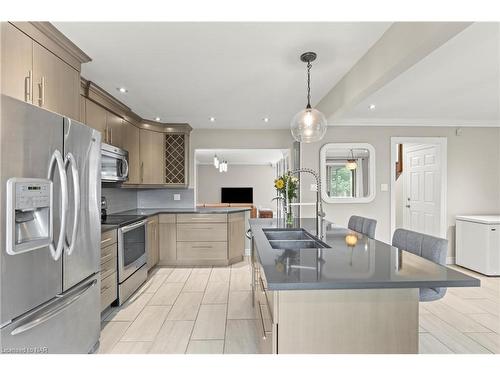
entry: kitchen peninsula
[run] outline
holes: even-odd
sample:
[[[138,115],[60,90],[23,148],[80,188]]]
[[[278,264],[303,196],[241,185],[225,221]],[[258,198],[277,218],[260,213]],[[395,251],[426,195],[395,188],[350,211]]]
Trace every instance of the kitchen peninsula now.
[[[230,265],[243,259],[245,244],[245,213],[251,209],[245,207],[211,208],[159,208],[135,209],[117,213],[113,215],[142,215],[147,217],[148,229],[148,268],[158,265],[165,266],[219,266]]]
[[[252,256],[254,301],[261,318],[261,351],[272,353],[418,353],[419,287],[470,287],[479,286],[479,280],[365,236],[323,221],[323,241],[308,235],[315,234],[315,219],[296,219],[292,231],[288,231],[283,222],[273,219],[251,219],[250,226],[253,237],[253,247]],[[308,238],[303,247],[296,245],[299,235]],[[288,236],[295,236],[294,240],[284,240]]]

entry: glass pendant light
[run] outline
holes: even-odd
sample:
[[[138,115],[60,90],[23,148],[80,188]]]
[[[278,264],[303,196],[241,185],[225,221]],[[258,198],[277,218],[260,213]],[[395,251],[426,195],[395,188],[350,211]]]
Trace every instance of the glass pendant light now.
[[[309,143],[321,140],[325,135],[327,127],[327,122],[325,116],[319,111],[311,107],[310,102],[310,71],[312,66],[311,62],[315,60],[317,56],[315,52],[306,52],[300,56],[300,60],[307,63],[307,104],[306,108],[295,115],[291,123],[291,132],[294,139],[300,142]]]
[[[353,154],[353,150],[351,148],[351,158],[346,160],[348,161],[347,162],[345,166],[348,170],[354,170],[357,168],[357,164],[356,159],[355,159]]]

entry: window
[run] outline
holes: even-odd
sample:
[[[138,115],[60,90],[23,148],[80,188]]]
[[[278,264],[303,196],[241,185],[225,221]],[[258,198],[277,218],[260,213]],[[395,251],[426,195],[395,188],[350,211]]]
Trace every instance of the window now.
[[[354,172],[346,168],[344,164],[336,164],[327,166],[328,180],[328,190],[329,196],[338,197],[340,198],[345,197],[354,197],[355,195],[354,188],[355,184],[354,182],[355,176]]]

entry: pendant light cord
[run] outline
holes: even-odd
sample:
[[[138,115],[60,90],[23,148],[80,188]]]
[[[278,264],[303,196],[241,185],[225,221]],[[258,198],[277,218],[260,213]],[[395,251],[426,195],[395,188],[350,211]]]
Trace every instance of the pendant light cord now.
[[[308,62],[307,65],[307,107],[305,108],[309,109],[311,108],[310,101],[310,73],[312,66],[311,62]]]

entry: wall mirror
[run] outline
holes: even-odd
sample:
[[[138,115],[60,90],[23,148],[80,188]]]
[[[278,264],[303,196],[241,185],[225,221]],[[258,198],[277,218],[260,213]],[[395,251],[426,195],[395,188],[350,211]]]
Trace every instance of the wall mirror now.
[[[329,143],[322,146],[320,153],[321,193],[323,200],[328,203],[366,203],[372,201],[375,197],[376,188],[375,183],[375,150],[372,145],[365,143]]]

